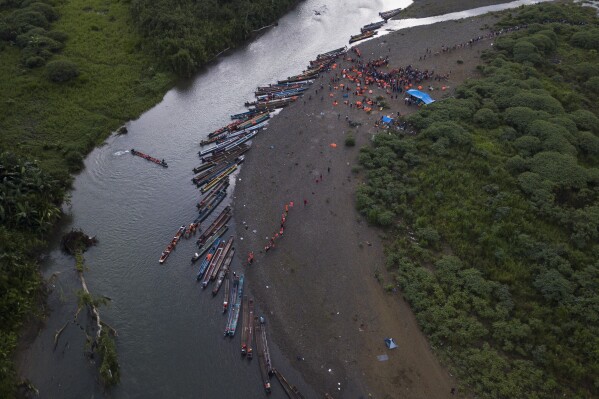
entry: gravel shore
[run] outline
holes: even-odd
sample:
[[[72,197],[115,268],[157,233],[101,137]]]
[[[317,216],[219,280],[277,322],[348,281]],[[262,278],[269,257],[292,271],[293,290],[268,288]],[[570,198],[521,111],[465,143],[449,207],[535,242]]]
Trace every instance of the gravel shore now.
[[[392,109],[367,113],[342,104],[341,94],[328,88],[330,78],[350,63],[340,60],[337,69],[322,75],[301,100],[284,109],[255,140],[236,183],[234,208],[239,234],[237,247],[240,254],[255,253],[255,262],[245,270],[251,292],[269,320],[269,334],[317,392],[327,392],[336,398],[439,398],[460,397],[449,393],[457,383],[435,357],[413,314],[400,293],[388,294],[374,275],[380,273],[385,280],[384,231],[372,227],[356,212],[354,194],[364,176],[351,170],[356,166],[360,147],[368,144],[376,130],[374,123],[384,115],[406,114],[416,109],[405,105],[402,96],[388,101]],[[488,39],[473,46],[435,55],[443,47],[464,42],[485,32],[481,28],[492,25],[497,17],[485,16],[402,30],[359,45],[363,60],[389,56],[389,68],[411,65],[421,70],[434,69],[437,74],[449,74],[449,80],[442,83],[448,90],[430,92],[434,98],[451,95],[452,89],[464,80],[475,75],[480,53],[492,44]],[[265,253],[264,246],[280,228],[282,211],[291,200],[294,204],[286,217],[284,236],[275,240],[275,247]],[[463,9],[479,6],[480,1],[449,1]],[[382,340],[392,336],[400,347],[388,351]],[[345,136],[351,131],[356,140],[356,147],[345,147]],[[352,130],[345,117],[363,124]],[[380,89],[374,88],[371,97],[386,94]],[[377,361],[377,355],[389,355],[388,361]],[[447,6],[440,13],[455,11]],[[429,47],[433,53],[422,59]],[[438,90],[441,82],[430,82]]]

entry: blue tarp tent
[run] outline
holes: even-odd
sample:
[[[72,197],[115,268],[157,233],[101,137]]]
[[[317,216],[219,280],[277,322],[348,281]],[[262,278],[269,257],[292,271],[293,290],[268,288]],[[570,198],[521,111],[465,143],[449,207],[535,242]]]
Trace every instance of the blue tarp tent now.
[[[436,100],[434,100],[427,94],[418,90],[412,89],[408,90],[406,93],[420,100],[425,104],[429,104],[434,102]]]
[[[385,343],[388,349],[392,349],[397,348],[397,344],[394,342],[393,338],[385,338]]]
[[[382,122],[388,124],[392,123],[393,119],[387,116],[383,116],[382,118]]]

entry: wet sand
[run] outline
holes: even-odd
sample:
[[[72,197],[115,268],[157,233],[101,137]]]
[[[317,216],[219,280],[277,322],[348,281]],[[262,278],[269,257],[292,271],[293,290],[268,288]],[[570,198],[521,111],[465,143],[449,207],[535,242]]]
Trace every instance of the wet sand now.
[[[363,183],[363,174],[351,171],[356,165],[360,147],[368,144],[376,130],[374,123],[384,115],[413,112],[415,108],[404,105],[403,96],[387,101],[392,109],[367,113],[342,104],[341,94],[333,89],[333,97],[329,97],[328,82],[338,69],[322,75],[301,100],[283,110],[255,140],[240,174],[235,191],[234,210],[239,228],[237,247],[240,254],[255,253],[255,261],[246,271],[249,288],[268,320],[270,336],[317,391],[330,393],[335,398],[371,397],[378,398],[450,398],[462,396],[449,394],[457,384],[447,369],[440,364],[417,325],[414,315],[399,293],[387,294],[382,287],[391,280],[385,271],[384,244],[386,231],[372,227],[356,212],[354,194],[357,186]],[[449,81],[429,83],[438,90],[430,92],[434,99],[450,95],[453,88],[466,79],[476,75],[480,52],[490,46],[491,40],[486,40],[469,47],[421,59],[427,47],[437,52],[444,45],[459,44],[483,33],[480,28],[493,25],[497,17],[485,16],[402,30],[359,45],[363,60],[389,56],[389,68],[411,65],[421,70],[433,69],[440,74],[450,73]],[[264,251],[269,238],[279,231],[284,205],[294,201],[285,223],[284,236],[275,241],[275,248]],[[400,347],[387,351],[384,337],[393,337]],[[356,139],[356,147],[346,147],[344,141],[349,131]],[[349,128],[345,116],[363,124],[357,128]],[[479,5],[479,1],[461,1],[462,8]],[[389,355],[389,361],[379,362],[376,357],[383,354]],[[379,270],[385,282],[381,283],[374,277]],[[371,98],[386,93],[375,88]],[[351,65],[346,61],[339,61],[339,68]],[[449,88],[443,93],[439,89],[442,84]],[[335,98],[341,105],[332,105]],[[350,101],[359,99],[352,95]]]
[[[454,0],[416,0],[413,4],[409,6],[398,16],[393,19],[410,18],[420,18],[432,16],[442,15],[447,13],[467,10],[473,8],[483,7],[498,4],[507,3],[514,0],[478,0],[474,1]]]

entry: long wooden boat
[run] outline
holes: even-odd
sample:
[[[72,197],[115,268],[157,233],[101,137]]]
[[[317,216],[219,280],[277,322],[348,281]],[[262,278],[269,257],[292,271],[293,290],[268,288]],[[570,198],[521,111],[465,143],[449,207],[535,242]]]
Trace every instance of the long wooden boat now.
[[[263,101],[256,101],[246,104],[250,104],[247,106],[253,106],[258,109],[263,108],[281,108],[286,106],[295,101],[300,97],[297,96],[287,97],[287,98],[271,100]]]
[[[215,186],[209,191],[206,194],[196,205],[196,208],[200,211],[210,204],[213,200],[222,190],[226,190],[229,185],[229,181],[224,181],[219,184]]]
[[[227,257],[223,263],[223,265],[216,280],[215,286],[213,287],[212,294],[214,296],[216,296],[223,282],[227,279],[229,268],[233,258],[235,252],[235,248],[231,248]]]
[[[224,135],[214,137],[210,139],[204,140],[199,144],[202,146],[213,143],[217,144],[221,144],[228,140],[245,135],[246,134],[255,130],[260,129],[266,126],[268,122],[269,117],[266,117],[256,124],[245,128],[243,130],[239,130],[223,134]]]
[[[239,138],[235,137],[228,140],[220,144],[212,146],[206,149],[200,150],[198,153],[200,157],[202,157],[209,154],[213,154],[221,150],[225,147],[232,142],[236,141]]]
[[[217,164],[212,167],[206,169],[200,173],[196,175],[191,179],[193,183],[197,185],[198,183],[207,177],[217,172],[221,169],[222,169],[224,165],[219,165]]]
[[[224,224],[226,225],[220,227],[206,242],[194,255],[192,258],[192,263],[194,263],[202,257],[204,253],[210,249],[216,240],[221,238],[225,234],[228,229],[228,225]]]
[[[200,223],[206,219],[217,207],[224,199],[227,195],[226,189],[222,189],[216,196],[211,203],[205,206],[199,211],[198,215],[194,221],[195,222]]]
[[[270,361],[270,357],[265,336],[265,330],[264,325],[261,324],[256,316],[254,322],[255,327],[256,349],[257,347],[259,366],[262,378],[263,387],[267,393],[271,393],[271,388],[270,377],[272,368]]]
[[[260,123],[269,119],[270,117],[270,113],[266,111],[258,114],[252,118],[246,121],[241,123],[238,128],[238,130],[243,130],[256,125]]]
[[[247,353],[247,345],[249,330],[249,300],[247,295],[243,295],[242,307],[243,313],[242,320],[241,343],[241,353],[244,357]],[[250,299],[252,302],[253,304],[253,299]]]
[[[238,168],[238,167],[237,163],[236,163],[208,182],[207,182],[205,186],[201,187],[200,192],[204,193],[209,190],[215,185],[219,183],[221,181],[226,178]]]
[[[221,173],[226,169],[232,165],[232,163],[219,163],[212,169],[207,170],[203,172],[192,178],[192,182],[198,187],[204,184],[211,179]]]
[[[249,303],[248,316],[248,320],[249,324],[248,329],[248,335],[246,343],[247,348],[246,352],[247,358],[251,360],[253,357],[253,348],[254,326],[254,302],[251,297]]]
[[[215,266],[214,267],[210,276],[210,280],[213,281],[215,280],[219,273],[232,248],[232,247],[234,241],[234,237],[230,236],[225,245],[223,250],[222,255]]]
[[[249,150],[250,146],[246,144],[247,145],[241,145],[237,146],[234,150],[230,151],[226,151],[220,152],[216,154],[212,154],[207,156],[201,157],[202,162],[213,162],[220,163],[225,161],[229,161],[246,152]]]
[[[218,262],[219,262],[223,252],[225,244],[223,240],[221,240],[216,250],[211,258],[210,262],[203,276],[201,283],[203,289],[205,289],[210,281],[210,277],[213,269]]]
[[[387,20],[392,18],[397,15],[401,12],[402,8],[396,8],[398,9],[394,9],[382,12],[379,12],[379,16],[386,21]]]
[[[192,236],[190,235],[195,235],[200,226],[200,224],[201,223],[193,221],[195,222],[190,223],[185,230],[184,236],[187,240],[188,239]]]
[[[307,90],[306,88],[303,88],[299,89],[295,89],[276,92],[256,96],[257,101],[266,101],[270,100],[286,98],[294,96],[302,95],[303,91]]]
[[[229,188],[229,181],[224,181],[215,186],[209,191],[206,194],[196,205],[198,212],[202,211],[205,208],[210,205],[216,196],[224,190],[226,192],[227,188]]]
[[[239,284],[240,280],[240,276],[236,276],[234,273],[230,295],[229,300],[227,307],[228,311],[228,316],[226,325],[224,333],[224,336],[228,336],[230,327],[232,323],[233,314],[239,291],[240,286]]]
[[[144,153],[134,150],[136,149],[131,149],[130,151],[132,155],[135,155],[140,157],[157,164],[166,168],[168,166],[164,159],[160,160]]]
[[[194,168],[193,171],[194,174],[197,174],[201,172],[214,166],[215,164],[211,162],[206,162],[208,163],[203,163],[203,164],[199,166]]]
[[[361,28],[361,32],[363,33],[367,31],[372,31],[380,28],[385,25],[386,21],[379,21],[377,22],[376,22],[368,24]]]
[[[237,147],[242,144],[246,143],[246,142],[251,140],[254,137],[261,131],[259,130],[254,130],[248,134],[242,137],[241,137],[236,141],[224,147],[223,151],[229,151]],[[240,164],[239,160],[238,160],[237,164]]]
[[[350,37],[350,39],[349,43],[351,44],[351,43],[366,39],[372,37],[376,34],[376,31],[367,31],[360,34],[356,35]]]
[[[257,96],[286,90],[297,89],[302,89],[300,88],[306,89],[311,85],[307,83],[293,83],[291,84],[274,84],[270,86],[266,86],[258,87],[254,93]]]
[[[242,305],[243,291],[244,276],[242,273],[239,277],[236,300],[231,310],[232,316],[229,324],[225,332],[228,336],[233,337],[235,334]]]
[[[259,111],[250,110],[242,113],[230,115],[231,119],[238,119],[245,120],[259,113]]]
[[[216,135],[218,135],[224,132],[234,130],[238,124],[239,125],[242,121],[243,120],[241,120],[236,120],[228,125],[220,128],[212,132],[207,135],[208,137],[212,137]]]
[[[273,372],[276,377],[287,395],[291,399],[304,399],[304,397],[296,386],[289,383],[286,379],[277,369],[273,369]]]
[[[288,83],[295,83],[299,81],[303,81],[308,80],[315,78],[318,74],[319,73],[313,73],[309,74],[304,73],[292,76],[291,76],[286,79],[280,80],[278,82],[279,84]]]
[[[226,313],[229,304],[231,287],[231,279],[228,275],[228,272],[225,277],[224,297],[223,304],[223,313]]]
[[[347,46],[345,46],[340,48],[332,50],[331,51],[320,54],[317,55],[317,60],[324,58],[325,58],[342,54],[342,53],[346,52],[347,48]]]
[[[200,236],[197,241],[198,246],[202,246],[208,239],[212,234],[222,226],[226,224],[231,217],[231,206],[226,206],[212,223]]]
[[[173,238],[166,248],[162,253],[159,259],[159,263],[162,264],[164,263],[170,254],[175,248],[182,235],[184,234],[185,230],[185,225],[182,225],[178,230]]]
[[[200,281],[212,259],[213,256],[217,249],[220,244],[220,239],[217,239],[210,248],[204,259],[200,265],[198,272],[196,277],[197,281]]]

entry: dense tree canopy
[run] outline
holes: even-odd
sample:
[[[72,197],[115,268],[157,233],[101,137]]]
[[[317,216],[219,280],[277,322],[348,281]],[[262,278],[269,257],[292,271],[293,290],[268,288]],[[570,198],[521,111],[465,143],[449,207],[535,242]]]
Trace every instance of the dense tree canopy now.
[[[131,7],[133,18],[139,30],[146,39],[146,44],[158,55],[165,66],[181,76],[189,76],[224,49],[236,47],[251,36],[253,31],[272,23],[289,8],[298,2],[298,0],[201,0],[197,1],[189,0],[131,0]]]
[[[368,183],[357,192],[357,206],[372,222],[388,226],[390,213],[395,238],[388,252],[388,267],[415,311],[421,326],[464,383],[480,397],[497,398],[595,397],[599,395],[599,272],[599,107],[595,80],[599,75],[597,49],[598,21],[592,10],[574,6],[547,4],[525,9],[500,22],[504,26],[528,23],[528,29],[498,39],[493,51],[486,54],[481,79],[472,80],[456,90],[456,98],[437,102],[407,118],[420,132],[415,136],[377,134],[372,147],[361,150],[360,161],[367,171]]]

